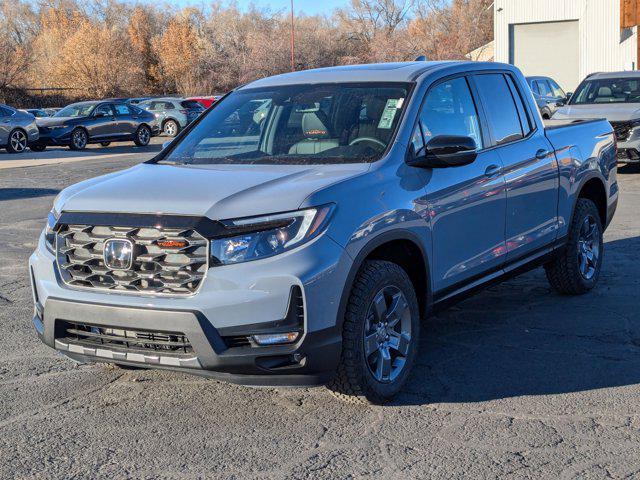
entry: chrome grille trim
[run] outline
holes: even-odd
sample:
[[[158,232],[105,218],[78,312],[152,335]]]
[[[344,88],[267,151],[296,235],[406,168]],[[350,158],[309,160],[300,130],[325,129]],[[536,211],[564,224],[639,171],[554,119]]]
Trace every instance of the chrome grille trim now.
[[[183,296],[197,294],[209,267],[209,241],[193,228],[134,227],[91,225],[69,225],[63,224],[57,230],[56,239],[57,264],[63,282],[72,287],[132,294],[173,295]],[[134,256],[132,269],[127,270],[112,270],[105,265],[103,253],[105,241],[113,238],[129,239],[134,244]],[[159,246],[160,241],[186,242],[186,246]]]
[[[634,127],[633,123],[628,121],[620,121],[618,122],[614,121],[610,122],[613,128],[616,135],[617,140],[623,142],[627,141],[629,139],[631,131]]]

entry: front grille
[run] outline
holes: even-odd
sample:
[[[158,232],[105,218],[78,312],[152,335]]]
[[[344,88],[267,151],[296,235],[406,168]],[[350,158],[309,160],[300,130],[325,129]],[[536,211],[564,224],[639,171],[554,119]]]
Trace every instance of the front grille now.
[[[196,292],[205,276],[208,266],[208,241],[193,229],[124,227],[80,225],[62,225],[57,234],[57,259],[62,279],[71,286],[137,293],[189,295]],[[109,268],[104,262],[104,246],[106,241],[114,238],[131,240],[133,247],[133,262],[130,269],[122,270]]]
[[[623,142],[627,141],[629,139],[631,131],[634,126],[631,122],[622,121],[624,122],[610,122],[614,130],[617,140]]]
[[[126,329],[93,325],[66,321],[56,321],[56,340],[69,344],[95,349],[99,348],[117,351],[138,352],[147,354],[152,353],[164,356],[194,357],[194,350],[186,335],[178,332],[163,332],[126,328]]]

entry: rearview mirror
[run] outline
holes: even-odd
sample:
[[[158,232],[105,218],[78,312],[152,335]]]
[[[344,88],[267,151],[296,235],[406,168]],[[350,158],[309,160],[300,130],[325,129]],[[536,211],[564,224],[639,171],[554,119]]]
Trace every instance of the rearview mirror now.
[[[439,168],[461,166],[469,164],[473,162],[477,156],[477,146],[475,140],[469,136],[446,135],[439,135],[434,137],[421,149],[413,154],[408,161],[408,165],[421,168]]]

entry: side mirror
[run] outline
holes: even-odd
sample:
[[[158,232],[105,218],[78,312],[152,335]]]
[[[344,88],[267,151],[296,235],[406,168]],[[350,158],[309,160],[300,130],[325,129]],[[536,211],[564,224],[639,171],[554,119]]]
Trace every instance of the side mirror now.
[[[94,116],[97,118],[103,118],[107,117],[107,114],[104,112],[96,112]]]
[[[474,139],[468,136],[446,135],[439,135],[434,137],[419,151],[414,153],[407,163],[411,166],[422,168],[440,168],[460,166],[466,165],[472,163],[477,158],[477,146]]]
[[[565,96],[565,102],[568,102],[571,98],[573,96],[573,92],[567,92]]]

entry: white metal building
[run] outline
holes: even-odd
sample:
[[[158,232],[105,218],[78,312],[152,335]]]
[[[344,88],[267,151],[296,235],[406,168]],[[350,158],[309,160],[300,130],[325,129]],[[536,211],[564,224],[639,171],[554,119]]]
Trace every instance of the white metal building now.
[[[553,77],[566,91],[573,91],[580,81],[589,73],[603,71],[616,71],[637,69],[638,55],[637,27],[621,29],[621,3],[626,0],[495,0],[494,15],[495,61],[516,64],[527,75],[544,75]]]

